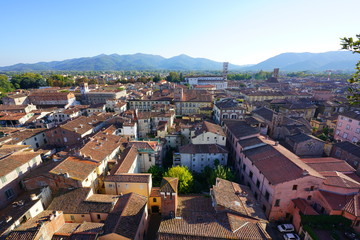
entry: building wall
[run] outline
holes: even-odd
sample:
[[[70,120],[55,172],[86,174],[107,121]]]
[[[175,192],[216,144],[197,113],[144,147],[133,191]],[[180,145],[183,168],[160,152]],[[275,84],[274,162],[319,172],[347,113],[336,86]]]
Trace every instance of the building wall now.
[[[23,105],[28,104],[29,100],[28,102],[28,97],[26,96],[22,96],[24,97],[15,97],[17,98],[13,97],[14,98],[6,97],[2,98],[2,101],[4,105]]]
[[[210,166],[211,168],[215,168],[214,162],[215,164],[215,160],[219,160],[219,164],[222,165],[226,166],[227,165],[228,155],[227,153],[217,153],[213,154],[209,153],[200,153],[194,154],[180,153],[180,165],[185,166],[187,166],[191,171],[198,172],[202,172],[206,166]],[[179,165],[175,160],[174,162],[175,165]]]
[[[115,195],[127,194],[128,193],[134,192],[141,195],[148,197],[150,193],[151,189],[151,184],[147,183],[140,183],[122,182],[105,182],[105,188],[106,194]]]
[[[41,132],[36,135],[32,136],[33,137],[28,138],[21,143],[24,145],[31,145],[31,148],[36,149],[45,145],[49,142],[48,141],[46,137],[45,132]]]
[[[147,172],[152,165],[153,167],[156,163],[156,161],[155,157],[156,153],[154,152],[139,152],[138,156],[140,163],[140,171],[143,172]]]
[[[311,139],[307,141],[296,143],[292,142],[289,138],[286,138],[286,143],[290,145],[292,148],[292,150],[296,155],[301,156],[317,156],[321,157],[323,155],[325,143],[319,140],[319,141],[312,139]]]
[[[66,213],[64,213],[64,216],[65,222],[70,223],[83,223],[84,221],[88,222],[92,222],[92,220],[90,214],[91,213],[82,214]]]
[[[28,162],[24,164],[18,168],[10,172],[4,176],[1,176],[0,185],[0,208],[4,207],[8,204],[12,202],[18,195],[24,191],[21,187],[20,183],[22,179],[25,175],[27,173],[41,164],[42,161],[40,155],[39,155],[34,158]]]
[[[337,121],[337,125],[335,130],[334,135],[335,140],[346,141],[354,143],[357,143],[360,139],[360,121],[358,120],[349,118],[342,115],[339,115]]]
[[[338,146],[333,145],[330,153],[330,157],[338,158],[339,159],[345,160],[346,162],[357,170],[359,170],[359,161],[360,161],[359,157],[356,156],[347,151],[344,151],[343,149],[336,147]]]
[[[175,103],[176,109],[176,115],[188,115],[199,114],[200,112],[200,108],[206,108],[204,107],[211,108],[213,107],[213,103],[211,102],[177,102]]]
[[[178,199],[177,193],[163,192],[161,192],[161,212],[162,216],[167,217],[173,216],[172,217],[176,216],[176,211],[177,207]]]
[[[251,188],[255,198],[259,200],[263,204],[263,208],[270,221],[277,220],[284,220],[287,214],[292,212],[293,205],[291,201],[292,199],[301,198],[307,199],[311,196],[309,202],[313,197],[313,193],[321,186],[323,179],[314,177],[308,175],[294,180],[281,183],[274,185],[259,171],[256,166],[252,164],[251,160],[247,158],[238,150],[237,152],[236,159],[237,172],[240,173],[240,181]],[[296,184],[296,188],[294,191],[293,189]]]
[[[192,144],[217,144],[223,146],[227,145],[226,144],[226,137],[221,135],[210,132],[205,132],[191,139],[191,141]]]
[[[45,133],[48,144],[54,146],[58,147],[62,147],[69,146],[77,144],[82,140],[82,136],[78,133],[64,129],[60,127],[56,127],[56,128],[51,129]]]

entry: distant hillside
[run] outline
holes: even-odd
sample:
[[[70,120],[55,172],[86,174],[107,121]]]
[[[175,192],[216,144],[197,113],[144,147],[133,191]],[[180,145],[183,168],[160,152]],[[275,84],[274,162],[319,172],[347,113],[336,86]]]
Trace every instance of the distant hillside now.
[[[120,55],[116,54],[106,55],[104,54],[93,57],[79,58],[61,61],[45,62],[41,62],[33,64],[18,64],[4,67],[0,67],[0,71],[28,71],[61,70],[68,71],[66,70],[79,71],[109,71],[132,70],[209,70],[215,70],[222,71],[222,62],[217,62],[203,58],[193,58],[184,54],[170,58],[165,58],[158,55],[154,55],[138,53],[139,54],[125,55]],[[243,67],[237,65],[229,64],[229,69],[234,70],[239,70]]]
[[[138,53],[130,55],[120,55],[116,54],[106,55],[104,54],[93,57],[88,57],[49,62],[41,62],[33,64],[18,64],[4,67],[0,67],[0,71],[45,71],[49,70],[78,71],[110,71],[133,70],[161,70],[208,71],[222,71],[222,62],[218,62],[203,58],[194,58],[183,54],[170,58],[166,58],[156,55]],[[229,64],[229,70],[232,71],[244,70],[251,71],[265,70],[270,71],[277,67],[282,71],[315,71],[334,70],[353,71],[355,67],[356,62],[360,60],[360,56],[347,51],[333,51],[322,53],[283,53],[268,59],[255,65],[246,65],[242,66]]]
[[[280,54],[250,67],[246,68],[248,70],[272,70],[275,68],[279,68],[283,71],[305,71],[307,70],[314,71],[335,70],[352,71],[354,70],[356,62],[360,61],[360,56],[352,53],[348,51],[330,51],[332,52],[316,53],[286,53]]]

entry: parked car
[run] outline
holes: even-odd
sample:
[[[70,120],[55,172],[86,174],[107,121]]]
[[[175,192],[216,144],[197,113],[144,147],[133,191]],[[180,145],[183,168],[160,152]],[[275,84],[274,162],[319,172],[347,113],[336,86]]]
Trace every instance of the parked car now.
[[[287,233],[283,235],[284,240],[300,240],[300,238],[297,234],[293,233]]]
[[[294,226],[291,224],[281,224],[277,226],[278,230],[281,232],[293,232],[294,230]]]

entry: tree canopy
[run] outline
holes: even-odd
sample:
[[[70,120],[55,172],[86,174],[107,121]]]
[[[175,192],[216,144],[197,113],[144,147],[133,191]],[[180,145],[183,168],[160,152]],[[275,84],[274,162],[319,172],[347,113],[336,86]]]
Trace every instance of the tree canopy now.
[[[150,173],[152,174],[152,178],[153,186],[158,187],[159,187],[165,171],[164,170],[163,168],[156,165],[154,165],[149,168],[148,173]]]
[[[167,81],[172,82],[180,82],[181,80],[180,75],[176,72],[170,72],[168,76],[166,78]]]
[[[47,82],[49,86],[64,87],[71,86],[75,83],[74,82],[70,77],[61,75],[59,74],[53,74],[47,78]]]
[[[18,88],[25,89],[34,88],[38,88],[42,86],[46,86],[47,84],[45,79],[44,79],[42,75],[34,73],[24,73],[22,74],[17,74],[12,77],[11,82],[15,88],[20,89]]]
[[[216,178],[220,178],[231,181],[234,181],[235,177],[231,170],[228,168],[222,165],[217,165],[214,170],[208,166],[204,168],[203,175],[206,179],[206,183],[207,182],[209,186],[213,186],[215,184]]]
[[[349,90],[350,94],[348,97],[350,103],[358,105],[359,103],[360,105],[360,61],[357,62],[355,69],[356,71],[348,81],[351,85],[348,90]],[[354,53],[360,54],[360,34],[358,34],[357,36],[356,34],[357,40],[352,38],[353,37],[347,38],[348,37],[341,38],[341,41],[342,49],[350,50]]]
[[[14,90],[13,86],[10,81],[9,81],[7,76],[3,74],[0,74],[0,92],[4,93],[5,92],[10,92]]]
[[[174,177],[178,178],[179,182],[179,193],[188,193],[192,191],[193,180],[193,176],[192,174],[186,166],[176,166],[169,169],[168,170],[164,175],[166,177]]]

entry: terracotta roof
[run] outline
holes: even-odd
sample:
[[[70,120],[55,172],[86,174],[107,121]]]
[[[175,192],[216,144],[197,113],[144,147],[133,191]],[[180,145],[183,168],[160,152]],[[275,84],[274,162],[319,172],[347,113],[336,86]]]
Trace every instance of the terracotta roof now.
[[[149,183],[151,178],[151,174],[141,173],[120,173],[122,174],[114,175],[109,175],[104,178],[104,182],[122,182],[141,183]]]
[[[324,142],[324,141],[314,136],[307,134],[301,133],[296,134],[291,136],[288,136],[287,138],[294,142],[299,143],[304,142],[310,140],[316,140],[320,142]]]
[[[244,121],[225,120],[224,121],[224,122],[227,128],[237,139],[241,139],[241,138],[253,135],[257,135],[261,132],[260,131],[258,128],[252,127],[249,125]]]
[[[29,162],[36,157],[40,155],[40,153],[36,152],[16,152],[2,159],[0,159],[0,176],[4,176],[10,173],[11,172],[16,170],[16,168],[20,167],[25,164]]]
[[[208,85],[196,85],[192,87],[194,88],[215,88],[215,86],[210,84],[206,84]]]
[[[82,135],[83,134],[89,131],[102,122],[107,120],[107,119],[112,117],[111,115],[105,114],[102,114],[98,115],[93,115],[89,117],[81,116],[62,125],[60,127],[69,131],[73,131],[78,133]]]
[[[18,110],[26,110],[24,109],[28,107],[28,105],[6,105],[0,104],[0,111]]]
[[[50,169],[50,173],[58,175],[64,174],[68,174],[70,178],[81,181],[84,181],[99,165],[99,163],[87,160],[84,160],[76,157],[70,156],[64,160],[58,165],[51,170]]]
[[[348,112],[344,112],[340,114],[340,116],[344,116],[349,118],[359,120],[360,122],[360,112],[358,111],[346,111]]]
[[[333,145],[351,154],[360,158],[360,146],[358,146],[347,141],[344,141],[336,143]]]
[[[315,210],[306,200],[301,198],[296,198],[298,199],[293,199],[292,201],[295,205],[300,210],[302,214],[307,215],[319,215]]]
[[[121,173],[128,173],[131,167],[136,159],[138,155],[138,151],[136,147],[134,146],[132,146],[127,148],[121,153],[120,160],[118,164],[112,168],[111,173],[111,175],[117,175]]]
[[[335,171],[342,172],[355,172],[355,169],[349,165],[346,161],[330,157],[326,157],[322,158],[306,158],[300,159],[304,162],[309,166],[315,170],[319,172]]]
[[[244,110],[246,109],[239,105],[239,102],[235,99],[225,99],[220,101],[219,101],[215,103],[216,107],[218,107],[220,109],[239,109]]]
[[[344,188],[348,188],[355,189],[355,191],[358,191],[360,188],[360,183],[356,181],[348,176],[340,172],[334,171],[332,172],[320,172],[326,179],[325,178],[324,184],[326,185]]]
[[[359,214],[360,212],[359,198],[359,194],[351,195],[343,195],[325,191],[321,190],[319,190],[319,192],[322,197],[326,202],[332,210],[344,210],[356,216],[360,216]]]
[[[86,157],[90,157],[93,160],[100,162],[102,161],[116,150],[120,148],[120,146],[123,142],[121,141],[123,137],[114,135],[108,134],[106,130],[104,131],[98,132],[98,133],[91,137],[89,142],[88,142],[80,149],[80,153]]]
[[[261,117],[266,120],[271,122],[273,118],[273,116],[275,113],[274,111],[269,109],[265,107],[260,107],[260,108],[253,110],[252,113],[257,115]]]
[[[91,194],[91,188],[79,188],[77,189],[68,191],[59,196],[55,197],[48,208],[48,209],[53,210],[57,210],[62,211],[66,214],[78,214],[101,213],[108,213],[112,211],[114,207],[118,200],[118,195],[95,194]]]
[[[302,166],[300,166],[293,161],[282,154],[278,151],[271,145],[265,145],[250,149],[243,152],[243,153],[263,174],[268,181],[275,185],[281,183],[301,178],[309,174],[310,167],[305,168]]]
[[[134,193],[131,193],[120,196],[118,201],[113,210],[108,216],[105,222],[104,231],[104,237],[108,234],[114,233],[121,236],[131,239],[135,239],[136,235],[138,229],[141,224],[141,220],[148,202],[148,198],[144,196]]]
[[[160,184],[160,192],[166,192],[177,193],[178,189],[178,178],[170,177],[163,177],[163,178]]]
[[[2,158],[6,156],[15,152],[22,151],[26,149],[29,149],[30,145],[4,145],[0,146],[0,158]]]
[[[153,150],[155,151],[158,144],[158,142],[156,141],[130,141],[128,144],[129,147],[134,146],[138,149],[142,149]]]
[[[234,211],[246,217],[257,219],[261,219],[267,221],[266,216],[261,208],[262,207],[257,206],[257,201],[254,197],[249,187],[232,182],[220,178],[216,178],[216,185],[213,186],[211,191],[217,205],[219,205],[225,208],[229,211]]]
[[[220,135],[221,136],[226,136],[226,135],[223,130],[221,126],[217,124],[212,123],[207,121],[203,121],[202,126],[201,128],[195,131],[195,136],[197,136],[205,132],[209,132]]]
[[[229,152],[224,147],[217,144],[193,144],[192,143],[182,146],[179,147],[179,153],[191,154],[210,153],[223,153],[225,154]]]
[[[271,239],[271,238],[256,220],[250,220],[234,214],[228,213],[216,213],[212,207],[211,203],[211,199],[201,196],[182,196],[177,198],[179,202],[178,207],[177,216],[174,218],[162,221],[158,231],[158,239],[162,240],[165,239],[250,239],[254,240],[261,239]]]
[[[238,143],[245,151],[246,149],[256,145],[264,145],[263,141],[262,141],[257,137],[251,137],[253,138],[248,138],[243,140],[239,140]]]

